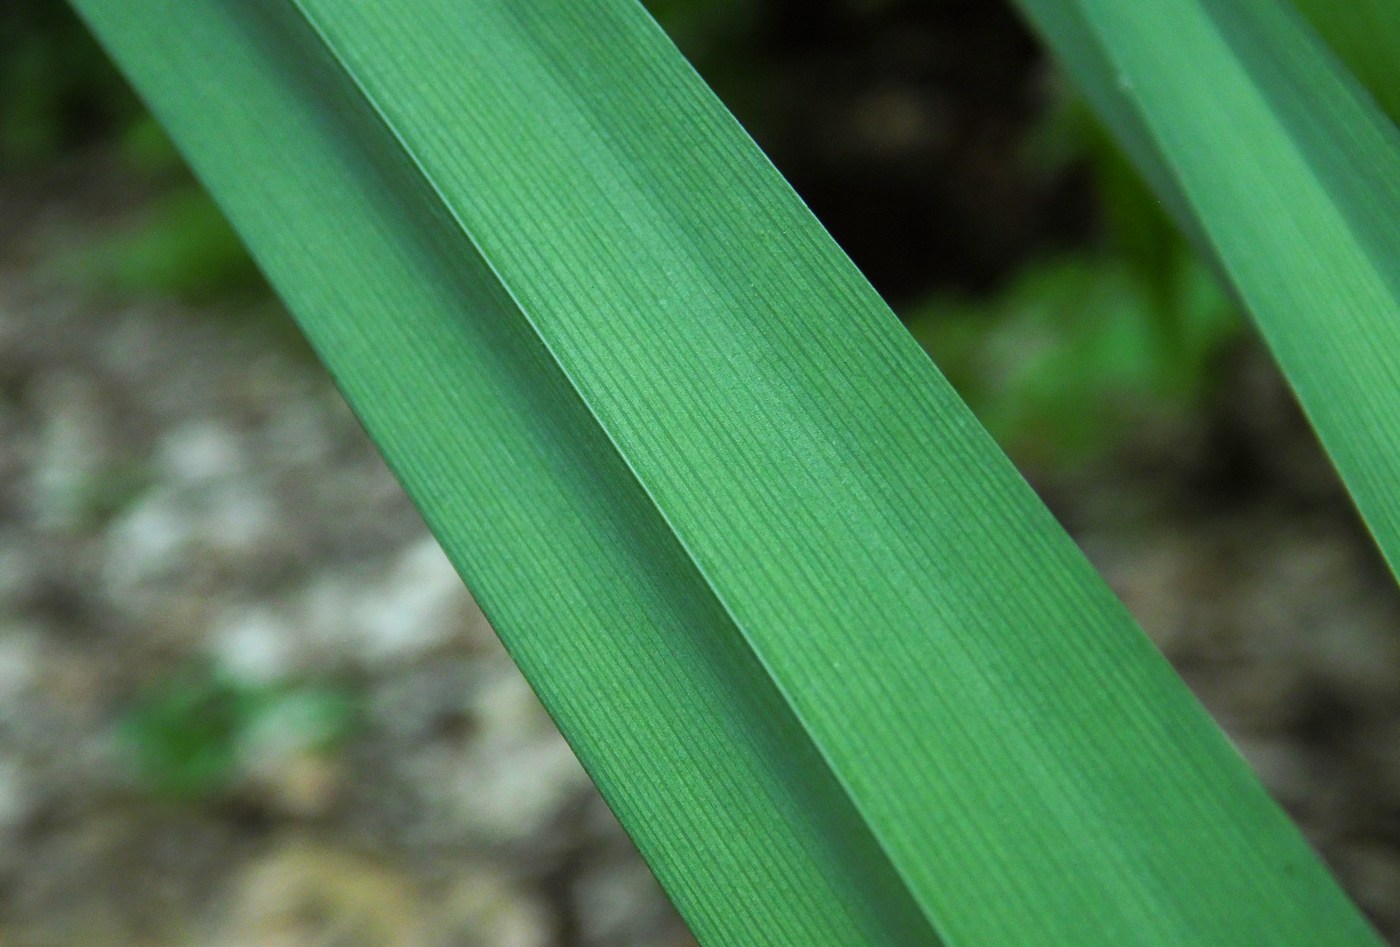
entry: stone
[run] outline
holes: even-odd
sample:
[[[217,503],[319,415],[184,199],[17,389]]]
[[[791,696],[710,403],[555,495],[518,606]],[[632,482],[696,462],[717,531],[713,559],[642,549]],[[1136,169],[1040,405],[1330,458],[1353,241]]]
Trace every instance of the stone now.
[[[157,450],[159,470],[164,480],[196,484],[235,478],[246,471],[244,461],[247,451],[237,433],[226,426],[209,420],[185,422],[162,437]]]
[[[441,646],[463,631],[471,620],[475,607],[459,576],[434,539],[426,537],[401,552],[388,575],[377,586],[360,592],[355,603],[354,620],[361,650],[369,664],[410,660]]]
[[[503,873],[489,867],[481,866],[462,870],[440,901],[441,906],[434,919],[433,947],[457,947],[461,945],[480,945],[494,947],[549,947],[556,942],[553,935],[554,923],[547,910],[538,898],[530,895]]]
[[[610,859],[587,869],[574,885],[573,899],[584,943],[598,947],[653,944],[656,936],[673,918],[658,884],[641,858],[629,852],[630,857]]]
[[[242,604],[226,610],[216,621],[210,633],[209,650],[217,664],[236,678],[253,683],[267,684],[280,681],[292,675],[300,665],[295,628],[291,622],[269,608],[257,605]]]
[[[113,595],[119,597],[136,586],[178,571],[191,553],[196,533],[196,524],[175,493],[167,489],[152,489],[124,511],[106,533],[103,579]]]
[[[407,875],[386,863],[370,857],[310,840],[292,840],[251,861],[241,872],[226,895],[226,905],[208,942],[219,947],[298,947],[315,944],[334,944],[338,947],[429,947],[424,918],[426,906],[421,892]]]

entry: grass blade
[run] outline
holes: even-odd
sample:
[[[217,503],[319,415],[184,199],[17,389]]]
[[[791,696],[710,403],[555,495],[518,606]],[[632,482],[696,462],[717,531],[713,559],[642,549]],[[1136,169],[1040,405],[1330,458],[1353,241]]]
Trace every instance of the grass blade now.
[[[414,0],[390,8],[315,2],[244,5],[207,0],[78,1],[232,217],[686,917],[706,943],[913,943],[988,944],[1373,943],[1373,935],[1193,698],[873,291],[636,5],[611,0],[461,3]]]
[[[1021,0],[1024,9],[1062,56],[1095,105],[1192,236],[1213,256],[1256,321],[1394,572],[1400,566],[1400,387],[1400,151],[1400,133],[1287,4],[1264,0],[1196,0],[1180,3],[1119,3],[1108,0]]]

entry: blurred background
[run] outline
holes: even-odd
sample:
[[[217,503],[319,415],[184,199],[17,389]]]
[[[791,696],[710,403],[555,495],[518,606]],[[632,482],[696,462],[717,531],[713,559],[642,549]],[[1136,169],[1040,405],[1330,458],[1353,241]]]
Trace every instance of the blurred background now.
[[[14,0],[0,7],[0,945],[603,945],[677,947],[693,943],[214,206],[202,195],[157,127],[66,8],[49,0]],[[1400,929],[1400,596],[1259,341],[1008,5],[974,0],[652,0],[652,10],[916,335],[1079,541],[1371,916],[1393,938]]]

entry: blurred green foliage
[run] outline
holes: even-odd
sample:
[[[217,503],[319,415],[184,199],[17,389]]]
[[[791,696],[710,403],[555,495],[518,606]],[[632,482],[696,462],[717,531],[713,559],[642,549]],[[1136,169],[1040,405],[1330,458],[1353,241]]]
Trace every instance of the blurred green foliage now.
[[[124,294],[156,293],[204,299],[261,286],[257,271],[228,222],[187,171],[177,152],[67,5],[53,0],[22,0],[0,7],[0,167],[9,173],[34,173],[63,163],[69,155],[93,148],[109,150],[117,160],[124,190],[147,197],[140,211],[111,231],[95,230],[57,261],[56,270],[87,285]]]
[[[1392,0],[1353,0],[1342,5],[1334,0],[1294,0],[1294,4],[1373,96],[1380,107],[1394,120],[1400,121],[1400,84],[1395,81],[1396,68],[1394,51],[1400,47],[1400,7]]]
[[[358,703],[352,692],[342,687],[315,683],[253,683],[241,680],[215,667],[186,668],[152,684],[135,699],[116,724],[117,739],[141,787],[161,798],[192,800],[218,795],[234,785],[261,753],[330,752],[353,734],[359,721]]]
[[[1164,438],[1203,410],[1219,376],[1211,369],[1244,325],[1210,273],[1189,253],[1179,249],[1163,259],[1158,272],[1144,275],[1111,253],[1077,254],[1026,266],[989,300],[931,299],[911,318],[911,328],[991,432],[1019,463],[1043,470],[1091,463],[1147,425]]]
[[[152,186],[152,195],[129,225],[80,250],[71,263],[77,275],[87,283],[126,294],[158,292],[188,299],[205,299],[262,287],[261,277],[238,236],[214,202],[193,179],[170,140],[150,114],[140,113],[125,126],[118,139],[116,153],[127,172]]]
[[[62,270],[83,284],[125,295],[160,294],[191,300],[203,300],[244,293],[263,287],[260,274],[235,231],[214,202],[190,181],[159,190],[126,226],[79,247],[63,262]]]
[[[94,137],[129,122],[142,112],[136,99],[66,4],[52,1],[14,0],[0,6],[0,166],[9,169],[34,167],[55,160],[66,150],[86,144]]]
[[[938,293],[905,314],[914,331],[984,423],[1019,463],[1046,470],[1091,463],[1145,428],[1168,437],[1207,409],[1219,383],[1221,355],[1246,336],[1244,319],[1207,266],[1183,238],[1162,205],[1081,100],[1061,86],[1055,107],[1048,111],[1029,140],[1030,165],[1050,172],[1080,163],[1090,170],[1100,214],[1099,240],[1088,247],[1026,265],[992,295],[976,299]],[[1400,14],[1384,0],[1366,0],[1344,14],[1325,0],[1294,0],[1297,6],[1392,119],[1400,119],[1400,88],[1388,79],[1395,69],[1390,52],[1400,44]]]
[[[1083,102],[1065,90],[1028,141],[1027,160],[1043,174],[1081,163],[1090,171],[1100,210],[1099,236],[1090,245],[1025,264],[997,292],[978,298],[938,293],[904,313],[911,328],[981,420],[1019,464],[1043,470],[1065,469],[1095,462],[1126,441],[1140,441],[1147,431],[1167,440],[1207,409],[1221,375],[1215,368],[1228,348],[1243,337],[1245,322],[1217,279],[1182,237],[1165,210]]]

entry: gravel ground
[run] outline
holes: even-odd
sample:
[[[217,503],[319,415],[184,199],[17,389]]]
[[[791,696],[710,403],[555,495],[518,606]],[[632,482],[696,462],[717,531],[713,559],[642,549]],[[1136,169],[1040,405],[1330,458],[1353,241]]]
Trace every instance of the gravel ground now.
[[[693,943],[328,381],[261,305],[190,308],[156,301],[115,305],[34,280],[25,264],[0,267],[0,945],[648,945],[672,947]],[[1236,436],[1262,438],[1281,456],[1256,489],[1207,507],[1186,502],[1182,471],[1101,479],[1068,492],[1061,509],[1095,560],[1360,901],[1392,937],[1400,932],[1400,601],[1305,438],[1275,418],[1291,416],[1276,381],[1253,383]]]
[[[303,944],[680,945],[690,942],[664,898],[349,412],[319,370],[252,312],[203,313],[155,303],[112,308],[38,291],[14,271],[0,273],[0,873],[0,944]],[[202,733],[196,721],[245,692],[271,696],[218,732]],[[200,778],[188,744],[231,757]]]

